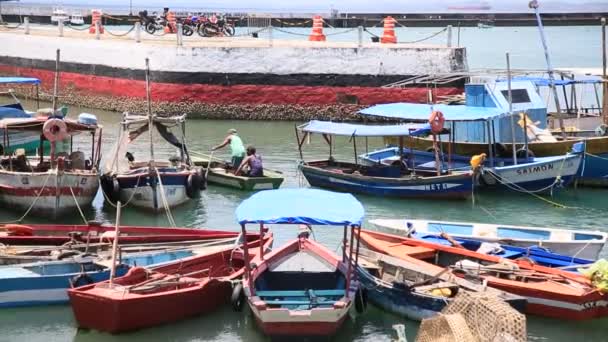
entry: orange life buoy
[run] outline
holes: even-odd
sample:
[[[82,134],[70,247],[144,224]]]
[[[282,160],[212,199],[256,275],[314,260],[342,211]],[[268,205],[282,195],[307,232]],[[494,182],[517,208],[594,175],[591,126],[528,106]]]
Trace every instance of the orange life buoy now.
[[[12,224],[8,224],[3,227],[7,230],[9,236],[33,236],[34,234],[34,229],[31,227],[26,225]]]
[[[433,111],[429,119],[429,123],[431,126],[431,132],[435,134],[439,134],[443,131],[445,122],[445,119],[443,113],[439,111]]]
[[[62,120],[58,119],[49,119],[44,123],[43,130],[43,134],[46,139],[51,142],[60,141],[66,139],[68,135],[66,123]]]

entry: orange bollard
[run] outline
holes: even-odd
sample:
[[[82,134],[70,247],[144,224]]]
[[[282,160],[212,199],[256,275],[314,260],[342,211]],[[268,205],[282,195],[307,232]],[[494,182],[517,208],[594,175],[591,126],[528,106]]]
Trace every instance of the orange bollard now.
[[[326,41],[326,37],[323,33],[323,20],[321,16],[318,15],[313,17],[313,26],[311,35],[310,35],[308,40],[311,41]]]
[[[90,34],[95,34],[96,32],[95,23],[99,21],[99,33],[102,34],[104,33],[104,30],[102,22],[102,11],[97,9],[92,9],[91,12],[92,19],[89,31]]]
[[[174,12],[170,11],[167,14],[167,24],[164,29],[164,32],[167,33],[175,33],[177,32],[177,28],[176,19]]]
[[[384,20],[384,31],[380,41],[382,42],[380,43],[387,43],[394,44],[398,41],[397,40],[395,33],[395,26],[396,20],[390,16],[387,16]]]

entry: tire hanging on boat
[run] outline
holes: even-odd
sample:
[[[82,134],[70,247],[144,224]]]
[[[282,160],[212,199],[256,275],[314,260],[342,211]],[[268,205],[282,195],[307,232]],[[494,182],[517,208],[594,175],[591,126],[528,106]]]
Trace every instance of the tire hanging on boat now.
[[[245,296],[242,283],[237,283],[233,288],[231,296],[231,303],[233,310],[237,312],[241,312],[243,309],[245,301]]]
[[[120,198],[120,186],[118,181],[116,178],[109,175],[102,175],[100,178],[101,187],[106,196],[112,203],[116,203]]]
[[[94,283],[94,281],[89,275],[85,273],[82,273],[78,275],[69,280],[71,288],[75,288],[86,285],[90,285],[90,284]]]
[[[194,173],[191,173],[188,177],[186,181],[186,193],[189,198],[196,198],[200,194],[200,190],[202,186],[203,180],[202,182],[202,178],[198,172]]]

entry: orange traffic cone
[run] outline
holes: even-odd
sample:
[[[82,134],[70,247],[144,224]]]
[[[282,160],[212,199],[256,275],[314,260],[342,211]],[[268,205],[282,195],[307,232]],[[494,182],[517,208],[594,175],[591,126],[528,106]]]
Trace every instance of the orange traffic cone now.
[[[389,43],[394,44],[398,41],[397,40],[395,33],[395,26],[396,20],[390,16],[387,16],[384,20],[384,30],[383,34],[381,38],[381,43]]]
[[[102,34],[104,33],[104,29],[102,23],[102,11],[100,10],[92,9],[91,12],[92,19],[90,28],[89,29],[89,33],[91,34],[95,34],[96,32],[95,23],[99,21],[99,33]]]
[[[175,33],[177,32],[176,19],[174,12],[170,11],[167,14],[167,23],[164,29],[164,32],[167,33]]]
[[[313,17],[313,27],[311,35],[309,37],[309,41],[326,41],[326,37],[323,33],[323,20],[321,16],[318,15]]]

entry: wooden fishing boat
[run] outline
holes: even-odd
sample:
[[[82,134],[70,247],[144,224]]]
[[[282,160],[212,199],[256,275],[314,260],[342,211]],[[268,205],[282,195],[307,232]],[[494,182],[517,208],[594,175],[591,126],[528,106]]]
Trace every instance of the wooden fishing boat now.
[[[425,120],[430,110],[440,110],[445,114],[446,120],[453,121],[451,126],[452,136],[439,142],[438,147],[443,151],[450,151],[451,154],[468,158],[485,153],[493,166],[500,166],[500,159],[512,158],[514,153],[520,156],[550,157],[559,156],[572,150],[575,143],[585,142],[584,158],[578,171],[577,184],[589,186],[608,186],[608,136],[604,135],[605,130],[598,130],[599,137],[554,137],[545,129],[547,120],[547,105],[538,92],[536,87],[541,84],[524,79],[512,82],[514,98],[510,107],[508,97],[507,82],[502,81],[484,84],[466,84],[465,89],[467,105],[429,105],[406,103],[385,104],[373,106],[359,112],[363,115],[418,122]],[[404,137],[406,145],[413,150],[426,151],[433,149],[436,143],[424,137],[408,136]],[[515,128],[513,115],[518,115],[517,123],[519,127]],[[392,144],[396,144],[393,138],[389,138]],[[571,82],[565,79],[565,84]]]
[[[251,191],[273,189],[278,189],[284,180],[282,173],[264,168],[262,177],[249,177],[242,175],[236,175],[228,168],[226,163],[221,161],[212,161],[210,163],[208,158],[200,157],[193,157],[193,161],[194,165],[210,169],[207,172],[207,182],[210,184],[214,184],[228,187],[246,191]]]
[[[396,136],[401,137],[420,134],[427,134],[431,131],[428,125],[404,125],[378,126],[325,122],[315,120],[297,128],[305,134],[302,138],[297,137],[301,157],[302,153],[301,147],[308,136],[315,132],[323,135],[330,146],[330,157],[326,160],[303,162],[298,167],[311,186],[327,188],[340,191],[382,196],[429,198],[465,199],[471,196],[473,189],[473,181],[474,175],[472,171],[441,172],[438,168],[436,171],[408,169],[403,162],[392,166],[380,165],[367,166],[334,160],[332,156],[332,141],[331,136],[336,135],[350,136],[355,141],[355,137],[384,136]],[[356,142],[354,142],[356,162]]]
[[[479,173],[477,180],[481,188],[497,188],[519,191],[545,192],[550,193],[567,186],[575,181],[584,156],[584,143],[578,143],[573,146],[573,151],[564,155],[548,157],[538,157],[519,159],[515,165],[512,158],[498,158],[494,160],[496,166],[492,167],[487,159]],[[382,150],[370,152],[360,156],[363,163],[373,166],[377,164],[390,165],[399,161],[399,147],[391,147]],[[436,167],[434,153],[413,150],[403,153],[409,157],[405,160],[409,167],[424,170],[431,170]],[[456,170],[469,169],[471,158],[457,155],[447,156],[441,153],[442,169],[452,168]],[[450,161],[448,166],[448,157]]]
[[[596,260],[608,239],[608,233],[598,231],[561,229],[545,227],[535,227],[464,222],[454,222],[408,219],[375,219],[370,222],[388,233],[402,236],[412,233],[418,235],[439,234],[444,232],[455,238],[462,238],[522,247],[541,246],[555,253],[578,258]]]
[[[347,318],[350,310],[354,307],[359,311],[365,309],[359,284],[354,275],[358,260],[358,251],[351,245],[349,251],[344,244],[342,256],[338,256],[320,244],[308,238],[309,232],[302,232],[298,238],[267,254],[262,251],[250,261],[245,248],[245,271],[243,285],[243,292],[247,297],[247,302],[259,327],[268,336],[330,336],[336,333]],[[331,225],[344,226],[344,240],[346,244],[348,230],[351,230],[351,243],[355,227],[360,225],[364,214],[363,206],[351,195],[331,193],[326,191],[310,189],[278,189],[259,192],[243,202],[236,210],[236,216],[245,234],[247,224],[276,224]],[[256,267],[250,268],[250,263]]]
[[[81,114],[78,120],[51,118],[46,117],[0,120],[0,127],[5,130],[5,145],[10,146],[8,131],[31,131],[42,137],[41,145],[45,139],[52,145],[49,158],[44,157],[44,149],[39,149],[39,158],[28,158],[22,150],[13,155],[4,155],[1,161],[0,176],[0,201],[4,207],[16,209],[25,213],[42,216],[53,219],[68,213],[75,213],[83,207],[90,206],[98,190],[98,172],[97,167],[100,157],[101,127],[94,116],[90,114]],[[92,140],[90,147],[92,154],[87,160],[84,152],[74,149],[74,138],[82,134],[89,134]],[[64,140],[70,138],[66,153],[61,150]]]
[[[106,259],[90,255],[88,257],[78,258],[68,258],[63,260],[49,261],[39,261],[34,263],[5,266],[0,266],[0,307],[17,307],[68,303],[68,289],[107,280],[110,276],[111,271]],[[217,249],[219,245],[211,246],[199,246],[194,247],[182,248],[166,248],[161,250],[138,253],[123,253],[120,264],[115,268],[115,276],[122,276],[132,267],[150,267],[208,252],[213,249]],[[232,248],[237,238],[233,238],[230,243],[224,241],[223,248]]]
[[[152,113],[150,101],[149,66],[148,59],[146,59],[146,73],[147,115],[136,115],[125,113],[121,124],[121,131],[109,158],[106,162],[101,180],[102,189],[107,201],[114,203],[120,201],[125,205],[130,205],[155,212],[166,212],[171,222],[170,209],[197,197],[200,191],[204,189],[205,183],[201,172],[193,167],[185,139],[185,131],[186,115],[167,117],[160,117]],[[155,129],[165,141],[179,150],[179,157],[171,157],[169,162],[155,160],[153,133]],[[150,156],[146,162],[136,161],[134,156],[128,150],[129,144],[146,131],[148,132],[150,148]],[[170,131],[170,127],[179,127],[181,134],[179,138]]]
[[[242,276],[244,263],[242,249],[237,245],[211,253],[191,257],[147,270],[140,267],[132,268],[127,274],[112,281],[89,285],[68,290],[70,301],[78,326],[113,333],[129,331],[158,325],[213,311],[221,305],[229,302],[233,289],[233,283]],[[244,244],[253,252],[270,248],[272,244],[272,236],[269,232],[261,239]]]
[[[8,224],[0,227],[0,243],[9,246],[58,246],[71,244],[76,245],[84,245],[88,243],[113,242],[115,235],[115,227],[92,222],[88,225],[54,225],[34,224],[22,225]],[[121,245],[176,242],[201,241],[236,237],[238,233],[229,231],[189,228],[176,228],[133,226],[120,226],[119,237]]]
[[[487,282],[488,286],[528,298],[526,313],[568,320],[584,320],[608,316],[608,294],[604,293],[594,286],[590,280],[582,275],[532,264],[526,260],[509,260],[495,256],[482,254],[460,248],[431,243],[399,236],[370,231],[363,231],[358,234],[363,246],[378,252],[416,263],[438,273],[447,268],[468,278],[477,278]]]
[[[457,277],[448,270],[437,273],[418,264],[362,248],[360,252],[360,266],[358,270],[359,279],[366,290],[366,294],[369,301],[385,310],[417,321],[434,316],[442,310],[462,291],[477,293],[486,293],[500,298],[519,311],[525,311],[526,299],[522,297],[488,287],[473,281]]]

